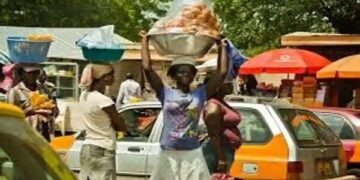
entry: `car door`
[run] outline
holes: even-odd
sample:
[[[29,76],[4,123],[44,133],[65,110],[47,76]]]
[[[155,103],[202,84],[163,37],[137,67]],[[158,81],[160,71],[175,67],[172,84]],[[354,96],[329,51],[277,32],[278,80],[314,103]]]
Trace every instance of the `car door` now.
[[[244,104],[234,104],[233,108],[237,110],[241,116],[241,122],[238,126],[242,137],[242,144],[239,149],[235,152],[233,164],[230,171],[230,175],[242,179],[286,179],[286,169],[288,157],[288,150],[286,142],[279,129],[266,109],[264,105],[256,105],[252,104],[248,105]]]
[[[150,149],[148,153],[146,168],[146,174],[150,176],[153,169],[156,165],[158,161],[158,157],[161,150],[160,143],[160,137],[162,132],[163,124],[163,115],[161,111],[160,113],[153,128],[153,130],[150,136],[149,141],[149,142],[151,145]]]
[[[160,111],[160,107],[135,107],[128,106],[130,107],[124,109],[119,112],[120,116],[124,119],[129,132],[129,133],[126,137],[118,136],[117,141],[116,159],[117,167],[117,174],[140,175],[146,175],[147,171],[146,168],[148,163],[148,154],[151,153],[152,148],[154,145],[150,140],[150,135],[152,131]]]

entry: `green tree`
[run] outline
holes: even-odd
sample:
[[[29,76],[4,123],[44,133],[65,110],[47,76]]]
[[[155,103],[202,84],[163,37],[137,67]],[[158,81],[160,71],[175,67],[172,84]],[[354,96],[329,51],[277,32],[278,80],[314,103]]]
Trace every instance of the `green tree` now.
[[[212,0],[215,12],[221,21],[222,27],[222,33],[232,40],[237,47],[245,50],[245,54],[250,56],[272,48],[279,47],[281,35],[297,31],[320,32],[360,33],[360,0],[249,0]],[[96,27],[108,24],[115,24],[117,33],[133,41],[139,41],[138,32],[141,30],[147,30],[160,17],[164,16],[171,0],[64,0],[0,0],[0,19],[1,25],[27,26],[62,27]]]
[[[324,16],[328,18],[334,28],[340,33],[356,34],[360,34],[360,0],[348,0],[344,1],[340,0],[321,0],[317,1],[318,5],[318,11]]]
[[[138,40],[138,36],[137,32],[144,29],[148,29],[151,21],[152,20],[143,18],[142,9],[154,9],[155,12],[159,13],[161,12],[152,1],[132,0],[61,0],[34,0],[30,1],[24,0],[18,0],[14,1],[10,0],[0,0],[0,19],[1,25],[40,27],[38,26],[47,27],[96,27],[108,24],[116,24],[116,33],[136,42]]]
[[[246,50],[245,53],[250,56],[272,48],[279,47],[281,35],[297,31],[322,32],[330,32],[334,31],[331,25],[324,16],[314,10],[315,8],[313,2],[317,0],[253,0],[249,1],[243,0],[230,0],[226,1],[216,0],[214,2],[216,12],[222,21],[223,31],[238,47]]]

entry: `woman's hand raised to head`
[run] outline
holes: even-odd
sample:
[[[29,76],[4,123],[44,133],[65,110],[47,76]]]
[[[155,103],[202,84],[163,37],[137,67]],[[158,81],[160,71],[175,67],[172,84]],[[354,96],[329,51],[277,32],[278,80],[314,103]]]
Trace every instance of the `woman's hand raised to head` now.
[[[138,34],[140,35],[142,39],[141,40],[141,44],[142,48],[141,50],[141,54],[143,65],[144,70],[146,71],[151,69],[150,56],[149,45],[148,41],[149,42],[147,35],[148,34],[144,31],[142,31]]]
[[[217,73],[216,73],[213,75],[212,76],[206,85],[207,98],[209,98],[213,96],[216,92],[219,86],[219,84],[222,84],[225,78],[228,71],[228,67],[229,63],[228,56],[226,48],[226,46],[228,43],[228,42],[225,38],[225,36],[222,36],[221,39],[216,40],[216,41],[218,48],[218,54],[217,69]]]
[[[151,87],[154,89],[158,96],[161,94],[163,86],[164,86],[162,81],[158,74],[152,69],[151,64],[151,60],[149,48],[149,39],[147,34],[145,31],[141,31],[139,34],[142,38],[142,47],[141,51],[142,63],[145,75]]]

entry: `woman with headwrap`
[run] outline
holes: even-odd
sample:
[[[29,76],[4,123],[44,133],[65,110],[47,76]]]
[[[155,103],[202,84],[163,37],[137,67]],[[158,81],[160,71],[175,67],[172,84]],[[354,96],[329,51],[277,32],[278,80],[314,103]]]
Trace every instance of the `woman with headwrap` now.
[[[153,171],[150,179],[155,180],[189,180],[210,179],[210,175],[203,155],[200,147],[200,143],[198,137],[198,125],[201,111],[205,102],[208,98],[213,96],[217,89],[224,79],[227,73],[228,61],[225,45],[227,41],[218,41],[218,72],[212,76],[207,84],[200,86],[194,90],[190,90],[190,85],[193,81],[197,71],[195,67],[195,59],[184,57],[173,60],[172,64],[169,69],[167,74],[175,81],[175,88],[165,86],[160,78],[151,66],[148,39],[145,33],[141,33],[142,37],[142,51],[143,67],[147,78],[151,86],[155,91],[158,98],[162,104],[164,124],[160,140],[161,149],[158,164]]]
[[[80,97],[80,105],[82,108],[82,114],[86,129],[86,135],[84,143],[80,153],[80,163],[81,167],[80,178],[82,180],[92,179],[111,180],[115,180],[116,178],[115,151],[116,145],[116,131],[123,131],[126,135],[127,131],[124,121],[118,114],[116,110],[115,105],[111,98],[104,95],[107,86],[113,85],[114,79],[113,77],[114,71],[110,65],[92,64],[88,64],[83,71],[81,79],[80,86],[83,90]]]

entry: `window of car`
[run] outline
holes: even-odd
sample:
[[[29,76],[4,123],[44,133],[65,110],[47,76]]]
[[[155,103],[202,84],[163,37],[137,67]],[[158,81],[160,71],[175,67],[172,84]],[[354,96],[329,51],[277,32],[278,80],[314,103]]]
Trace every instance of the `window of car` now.
[[[272,134],[270,130],[265,122],[263,117],[262,116],[257,110],[250,108],[240,108],[242,109],[237,109],[241,116],[242,121],[241,122],[238,126],[239,129],[242,136],[243,143],[264,143],[268,142],[271,138]]]
[[[296,109],[276,109],[282,119],[285,123],[292,134],[294,136],[299,147],[309,147],[327,145],[339,145],[340,143],[337,137],[326,124],[325,124],[314,114],[306,110]]]
[[[340,115],[333,113],[316,113],[321,120],[328,126],[329,126],[332,131],[341,139],[355,139],[355,133],[350,124],[346,120],[346,118]]]
[[[131,141],[144,142],[148,141],[149,136],[150,136],[152,129],[159,114],[161,110],[160,108],[138,108],[134,109],[129,109],[121,112],[120,115],[124,120],[128,130],[128,135],[124,137],[120,135],[118,135],[118,141]]]

